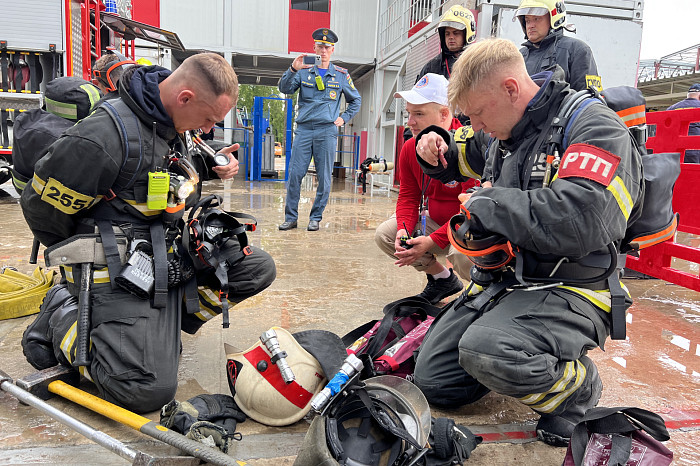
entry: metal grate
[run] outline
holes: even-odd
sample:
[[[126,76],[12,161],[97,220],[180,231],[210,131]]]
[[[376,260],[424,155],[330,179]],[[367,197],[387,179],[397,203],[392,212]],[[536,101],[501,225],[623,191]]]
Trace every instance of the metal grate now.
[[[80,2],[72,1],[71,4],[71,30],[72,36],[71,40],[72,44],[72,76],[82,77],[83,74],[82,69],[82,34],[81,9]]]
[[[132,19],[131,11],[132,7],[132,0],[117,0],[117,11],[120,16]]]

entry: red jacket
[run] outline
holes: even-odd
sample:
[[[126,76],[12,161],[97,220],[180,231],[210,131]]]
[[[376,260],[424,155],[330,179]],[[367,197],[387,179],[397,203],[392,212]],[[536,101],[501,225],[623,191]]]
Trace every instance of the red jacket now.
[[[436,180],[430,178],[423,173],[416,159],[415,144],[415,139],[411,138],[403,145],[399,158],[399,180],[400,186],[396,209],[396,214],[398,229],[404,228],[404,222],[410,234],[414,230],[416,225],[420,227],[419,209],[422,190],[425,188],[425,194],[428,200],[428,216],[442,226],[429,236],[439,247],[444,248],[450,244],[447,234],[447,224],[453,215],[459,213],[460,203],[457,196],[476,184],[475,179],[460,183],[454,182],[445,185]],[[462,126],[458,120],[454,118],[450,129],[455,129]]]

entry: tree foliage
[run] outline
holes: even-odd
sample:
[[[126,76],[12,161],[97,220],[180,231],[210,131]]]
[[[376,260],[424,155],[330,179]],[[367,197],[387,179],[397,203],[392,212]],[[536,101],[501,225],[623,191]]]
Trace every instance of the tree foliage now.
[[[252,121],[253,111],[254,97],[271,97],[282,98],[284,97],[275,86],[251,85],[243,84],[239,86],[239,96],[237,106],[240,109],[246,108],[249,116]],[[275,137],[276,141],[284,142],[286,118],[285,109],[286,106],[284,101],[276,100],[266,100],[262,102],[265,118],[269,115],[271,130]],[[298,93],[292,96],[292,113],[296,102]]]

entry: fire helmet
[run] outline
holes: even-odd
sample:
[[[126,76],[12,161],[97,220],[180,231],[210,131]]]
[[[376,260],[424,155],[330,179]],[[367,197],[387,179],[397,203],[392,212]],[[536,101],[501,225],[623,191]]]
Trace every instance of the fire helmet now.
[[[443,50],[446,50],[445,37],[445,27],[451,27],[465,32],[465,46],[475,41],[476,37],[476,24],[474,16],[470,10],[460,5],[454,5],[443,15],[438,24],[438,30]]]
[[[517,18],[520,22],[524,32],[526,32],[525,23],[525,16],[530,15],[537,16],[550,15],[550,25],[552,29],[558,29],[566,25],[566,9],[564,1],[560,0],[522,0],[515,13],[514,20]]]
[[[44,98],[44,102],[46,110],[56,115],[74,122],[76,122],[88,116],[92,110],[94,104],[99,100],[100,96],[98,88],[89,82],[81,78],[69,76],[56,78],[47,83]]]
[[[275,356],[269,352],[265,344],[259,341],[245,351],[228,353],[231,349],[227,347],[227,372],[230,389],[236,403],[245,414],[256,421],[269,426],[284,426],[299,421],[310,409],[311,399],[325,387],[326,377],[319,361],[301,346],[297,340],[288,331],[278,327],[273,327],[281,350],[286,353],[285,359],[296,378],[290,383],[285,383],[278,365],[274,362]]]
[[[400,466],[409,464],[424,453],[431,427],[431,414],[426,398],[417,387],[403,378],[387,375],[368,379],[362,384],[347,388],[344,395],[333,400],[325,414],[314,419],[306,435],[294,465],[303,466],[311,464],[328,466],[335,465]]]

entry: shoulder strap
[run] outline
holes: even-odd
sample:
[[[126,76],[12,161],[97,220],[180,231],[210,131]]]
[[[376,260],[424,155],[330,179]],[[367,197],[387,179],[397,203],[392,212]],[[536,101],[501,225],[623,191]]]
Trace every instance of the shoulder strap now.
[[[121,99],[115,99],[108,101],[104,101],[100,107],[105,109],[117,128],[122,142],[123,152],[123,160],[118,177],[111,190],[114,194],[132,186],[136,179],[137,175],[140,171],[143,153],[140,125],[137,117]]]
[[[594,97],[589,97],[585,99],[576,107],[566,123],[566,126],[563,134],[562,145],[564,148],[568,146],[568,135],[570,130],[573,123],[583,110],[591,104],[598,102],[602,104],[603,102],[598,99]]]

